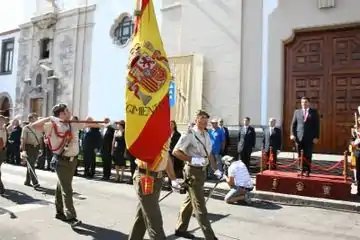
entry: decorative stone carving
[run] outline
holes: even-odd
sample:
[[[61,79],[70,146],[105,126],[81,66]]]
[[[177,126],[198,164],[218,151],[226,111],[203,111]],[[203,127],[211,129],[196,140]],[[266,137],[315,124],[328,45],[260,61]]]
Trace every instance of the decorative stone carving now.
[[[274,178],[272,184],[272,190],[275,190],[273,191],[277,190],[279,183],[278,179],[276,178]]]
[[[330,196],[331,194],[331,186],[329,185],[323,185],[323,192],[325,196]]]
[[[43,30],[51,28],[51,27],[57,23],[57,14],[53,12],[51,12],[43,15],[32,18],[31,21],[37,28]]]
[[[304,189],[304,183],[302,182],[297,182],[296,184],[296,188],[298,192],[302,192]]]
[[[74,55],[73,39],[70,36],[66,35],[65,35],[59,45],[60,51],[60,53],[58,57],[61,63],[60,66],[61,66],[61,70],[60,70],[63,77],[68,78],[72,76],[73,76]]]
[[[318,7],[319,9],[323,9],[334,8],[336,5],[336,0],[318,0]]]

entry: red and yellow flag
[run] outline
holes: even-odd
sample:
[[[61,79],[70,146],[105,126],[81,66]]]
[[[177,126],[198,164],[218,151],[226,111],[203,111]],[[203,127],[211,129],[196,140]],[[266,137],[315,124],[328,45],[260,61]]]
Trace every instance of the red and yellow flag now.
[[[126,101],[126,126],[125,133],[126,143],[130,153],[137,158],[150,164],[159,159],[161,153],[170,136],[170,122],[169,87],[171,76],[169,65],[163,46],[159,30],[152,0],[136,0],[137,11],[135,11],[135,28],[129,58],[127,74]]]

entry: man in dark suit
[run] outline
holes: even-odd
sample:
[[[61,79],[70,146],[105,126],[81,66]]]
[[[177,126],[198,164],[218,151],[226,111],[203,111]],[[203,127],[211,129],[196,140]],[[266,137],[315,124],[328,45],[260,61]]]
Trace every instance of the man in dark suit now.
[[[113,140],[114,135],[116,127],[114,123],[109,122],[107,126],[104,130],[104,133],[102,141],[102,149],[101,149],[103,165],[103,180],[109,180],[111,175],[112,161],[112,156],[111,152]]]
[[[313,144],[317,144],[319,139],[320,131],[320,121],[318,111],[315,109],[310,107],[310,100],[306,97],[301,97],[301,109],[295,110],[291,124],[290,130],[291,134],[290,139],[295,141],[299,157],[302,149],[303,150],[305,159],[300,173],[302,175],[306,172],[306,176],[309,176],[311,169],[311,163],[313,148]]]
[[[95,174],[96,160],[97,153],[100,148],[101,144],[102,137],[100,132],[98,128],[87,128],[84,133],[83,142],[83,149],[84,167],[85,165],[84,173],[84,177],[86,177],[93,178]]]
[[[256,136],[255,129],[251,126],[250,125],[250,119],[249,117],[245,117],[243,121],[244,126],[240,129],[239,136],[239,141],[237,150],[239,154],[240,158],[247,167],[250,172],[250,160],[252,151],[255,146],[256,140]]]
[[[224,122],[223,119],[219,119],[219,125],[222,130],[223,130],[225,138],[225,143],[224,150],[222,152],[222,156],[227,155],[228,151],[228,148],[230,144],[230,139],[229,132],[228,128],[224,126]]]
[[[271,167],[272,169],[276,169],[277,156],[281,148],[282,142],[282,136],[280,128],[276,127],[276,119],[274,118],[270,118],[268,127],[264,129],[263,144],[263,151],[265,151],[267,155],[267,157],[270,157],[270,146],[272,149],[273,159],[273,163]]]

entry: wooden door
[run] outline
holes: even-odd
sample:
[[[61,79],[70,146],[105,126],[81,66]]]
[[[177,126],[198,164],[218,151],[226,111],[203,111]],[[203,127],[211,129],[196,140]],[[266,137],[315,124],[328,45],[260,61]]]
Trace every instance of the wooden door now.
[[[6,117],[9,117],[10,115],[10,102],[8,98],[6,97],[5,97],[1,105],[0,110],[0,114]]]
[[[42,116],[43,100],[42,98],[34,98],[30,100],[30,107],[31,113],[36,113],[38,116]]]
[[[342,153],[346,150],[350,135],[350,129],[354,122],[353,115],[360,103],[360,29],[356,28],[346,29],[318,32],[305,32],[296,34],[292,42],[285,44],[285,71],[284,116],[284,148],[289,151],[292,147],[292,143],[289,139],[290,131],[290,125],[293,113],[295,109],[300,107],[300,97],[305,96],[310,97],[312,107],[317,108],[320,114],[320,142],[315,148],[314,152],[325,153]]]

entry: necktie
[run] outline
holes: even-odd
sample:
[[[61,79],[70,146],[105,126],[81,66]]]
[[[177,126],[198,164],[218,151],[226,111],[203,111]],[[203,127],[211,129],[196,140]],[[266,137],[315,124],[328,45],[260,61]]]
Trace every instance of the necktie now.
[[[308,110],[306,108],[304,111],[304,121],[306,121],[308,114]]]

